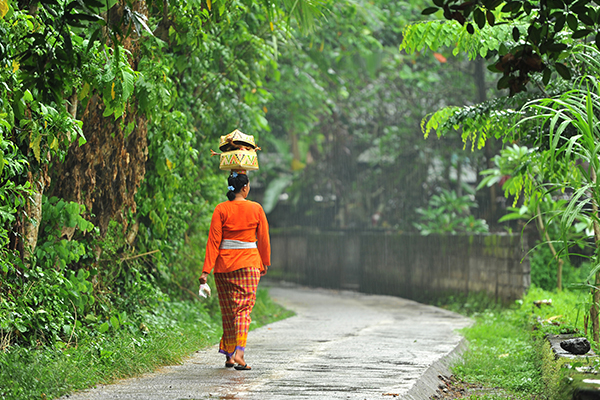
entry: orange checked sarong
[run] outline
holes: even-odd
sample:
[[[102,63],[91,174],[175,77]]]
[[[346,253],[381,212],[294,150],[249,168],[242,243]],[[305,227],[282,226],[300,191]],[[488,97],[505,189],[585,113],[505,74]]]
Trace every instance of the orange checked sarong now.
[[[256,300],[256,294],[257,288],[260,278],[260,268],[251,267],[236,270],[231,272],[214,274],[217,291],[222,315],[223,335],[221,339],[219,352],[231,357],[237,349],[244,351],[246,346],[247,337],[251,320],[250,315]]]

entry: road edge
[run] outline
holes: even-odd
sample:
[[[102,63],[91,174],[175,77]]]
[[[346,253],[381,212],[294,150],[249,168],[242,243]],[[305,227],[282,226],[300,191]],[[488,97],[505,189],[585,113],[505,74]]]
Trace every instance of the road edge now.
[[[454,349],[433,363],[428,368],[417,381],[401,399],[404,400],[427,400],[437,393],[442,382],[439,376],[450,376],[451,374],[450,368],[454,363],[460,359],[463,353],[467,348],[467,341],[463,336]]]

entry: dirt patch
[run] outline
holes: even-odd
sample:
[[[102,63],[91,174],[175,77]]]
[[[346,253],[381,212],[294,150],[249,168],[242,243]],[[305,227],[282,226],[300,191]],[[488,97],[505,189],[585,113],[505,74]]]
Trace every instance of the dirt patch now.
[[[440,382],[437,389],[436,394],[430,397],[430,400],[468,399],[472,396],[482,397],[492,399],[496,398],[501,399],[509,399],[534,400],[543,398],[534,395],[528,396],[520,396],[516,397],[509,394],[504,390],[500,388],[492,388],[483,386],[483,385],[464,382],[458,379],[453,375],[449,377],[441,375],[439,375]]]

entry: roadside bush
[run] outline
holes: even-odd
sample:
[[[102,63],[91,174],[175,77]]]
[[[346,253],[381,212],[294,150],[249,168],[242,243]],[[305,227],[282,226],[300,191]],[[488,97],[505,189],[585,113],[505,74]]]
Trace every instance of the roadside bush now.
[[[135,250],[129,243],[122,225],[113,220],[105,237],[100,240],[98,231],[86,218],[85,206],[55,198],[44,198],[42,222],[37,246],[32,256],[24,262],[16,255],[2,267],[2,278],[0,282],[0,349],[7,351],[13,345],[35,348],[47,347],[67,348],[89,338],[104,334],[113,335],[124,329],[135,335],[160,321],[161,330],[168,320],[173,327],[179,322],[164,316],[182,314],[173,312],[173,301],[179,299],[166,293],[164,273],[170,274],[164,265],[159,268],[160,252],[156,250],[141,255],[131,255]],[[213,315],[218,313],[218,301],[213,297],[204,302],[203,306]],[[179,295],[185,294],[186,299],[195,298],[195,293],[182,286]]]
[[[579,290],[548,291],[533,285],[520,303],[519,310],[520,318],[527,322],[530,327],[533,327],[543,333],[550,333],[554,334],[567,333],[577,333],[582,334],[586,332],[585,323],[589,313],[589,308],[591,300],[591,295],[589,291]]]
[[[13,181],[16,177],[23,176],[28,166],[28,162],[20,152],[15,144],[3,138],[3,126],[5,123],[4,103],[0,91],[0,274],[7,274],[10,266],[16,262],[16,252],[9,250],[8,246],[10,242],[10,233],[12,224],[17,220],[18,208],[24,204],[27,196],[31,194],[31,190],[29,182],[22,184],[18,184]],[[0,296],[2,293],[2,284],[0,280]],[[0,72],[0,81],[2,81],[2,72]]]
[[[557,262],[554,258],[548,246],[544,244],[540,244],[528,254],[531,267],[531,284],[537,287],[549,291],[556,289],[557,285]],[[585,281],[589,274],[591,267],[589,262],[583,262],[580,266],[576,266],[571,263],[566,258],[563,267],[562,281],[565,288]]]
[[[417,208],[415,211],[420,215],[418,223],[414,223],[415,228],[424,236],[431,234],[456,234],[461,232],[472,233],[484,233],[490,230],[485,220],[477,219],[471,214],[471,210],[477,207],[477,203],[473,199],[473,195],[458,196],[456,192],[442,189],[439,194],[433,195],[429,201],[427,208]]]
[[[8,346],[12,343],[27,344],[33,347],[58,341],[71,341],[76,330],[82,328],[86,316],[92,309],[95,301],[91,279],[93,273],[81,267],[84,258],[91,258],[90,249],[85,244],[75,239],[75,235],[85,234],[93,230],[93,225],[82,217],[85,208],[76,203],[54,199],[44,199],[43,212],[43,223],[40,227],[40,240],[32,257],[25,263],[15,257],[4,269],[4,277],[0,292],[3,298],[0,304],[0,328],[2,332],[4,345]]]

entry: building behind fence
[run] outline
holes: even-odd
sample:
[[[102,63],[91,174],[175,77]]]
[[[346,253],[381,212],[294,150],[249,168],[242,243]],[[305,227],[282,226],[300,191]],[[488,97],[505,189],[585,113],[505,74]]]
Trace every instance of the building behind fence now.
[[[326,288],[355,290],[366,293],[387,294],[422,301],[453,294],[486,293],[501,302],[510,302],[522,296],[530,285],[530,265],[526,255],[527,249],[521,235],[507,234],[465,235],[446,235],[390,234],[375,232],[354,233],[348,232],[322,232],[292,231],[292,232],[271,232],[272,250],[272,267],[269,272],[271,277],[306,285]]]

